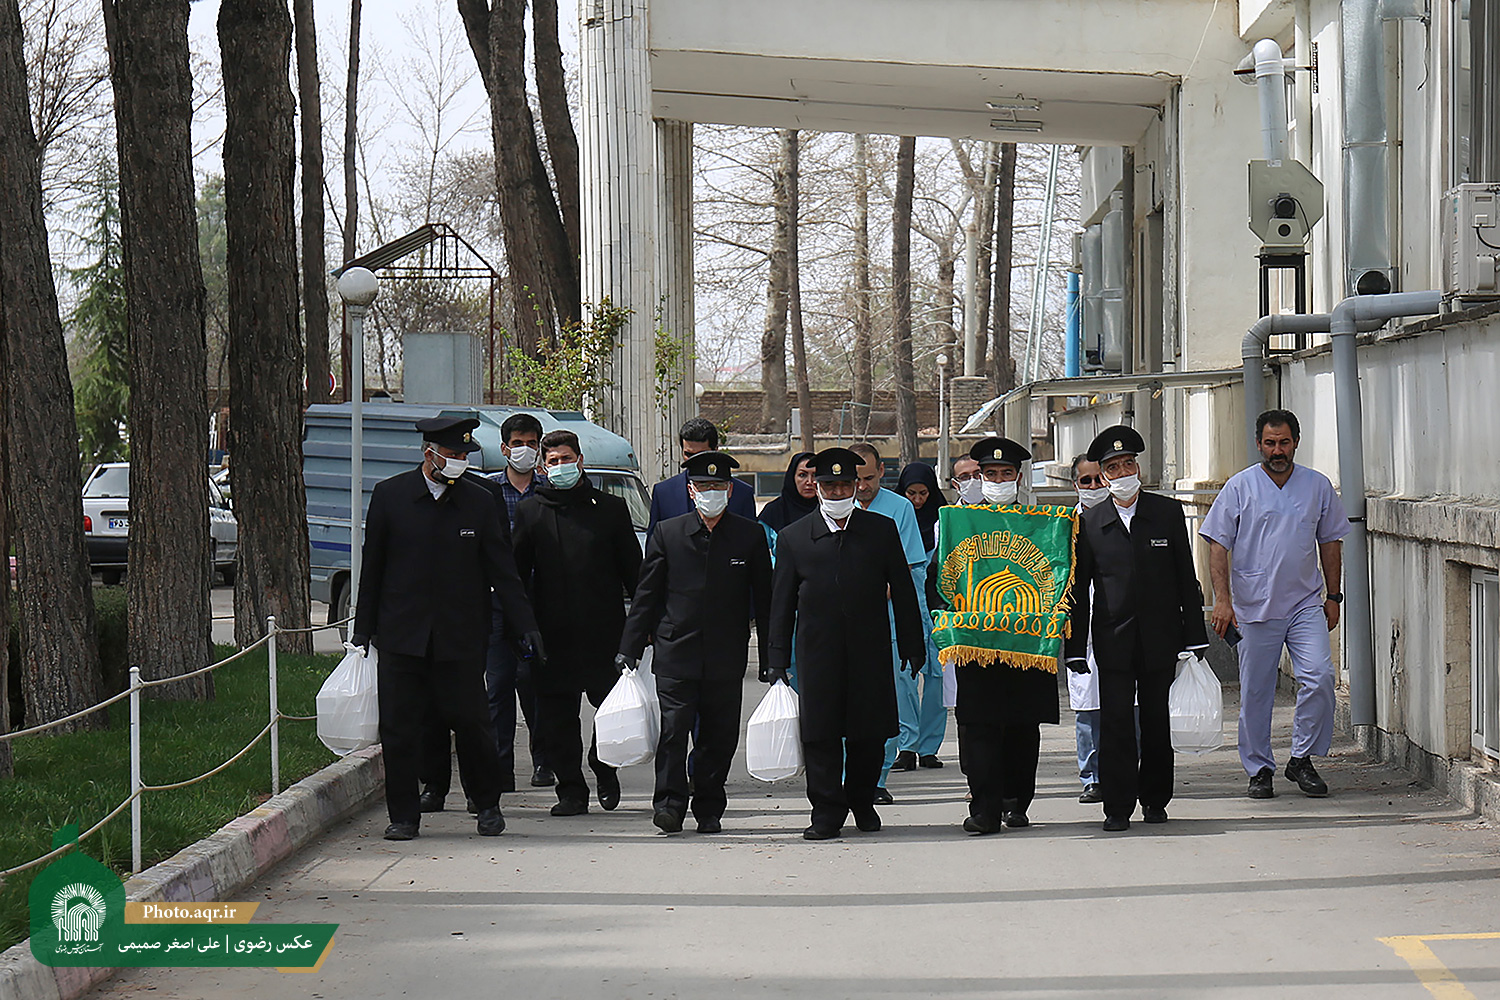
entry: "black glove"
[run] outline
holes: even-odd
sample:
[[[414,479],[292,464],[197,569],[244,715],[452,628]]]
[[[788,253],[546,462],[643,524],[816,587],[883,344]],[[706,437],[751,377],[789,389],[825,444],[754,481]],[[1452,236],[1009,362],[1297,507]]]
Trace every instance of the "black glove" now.
[[[628,671],[637,669],[637,664],[635,660],[622,653],[618,653],[614,660],[614,665],[618,673],[622,675]]]
[[[774,666],[765,668],[763,681],[769,684],[773,684],[779,681],[784,682],[789,684],[789,676],[785,668],[777,666]]]
[[[1087,663],[1086,659],[1067,659],[1066,666],[1070,672],[1078,674],[1089,674],[1091,671]]]
[[[903,661],[903,668],[909,672],[914,680],[918,677],[924,665],[920,662],[907,660],[909,661]]]
[[[534,659],[538,665],[546,665],[546,655],[541,634],[537,631],[530,631],[521,636],[517,642],[517,647],[520,657]]]
[[[370,639],[368,636],[357,634],[350,635],[349,641],[351,645],[361,648],[367,654],[370,647]]]

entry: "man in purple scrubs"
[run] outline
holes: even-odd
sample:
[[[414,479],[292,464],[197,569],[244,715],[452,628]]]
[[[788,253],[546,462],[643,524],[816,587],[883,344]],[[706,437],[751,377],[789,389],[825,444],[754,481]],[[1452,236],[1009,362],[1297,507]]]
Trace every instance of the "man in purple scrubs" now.
[[[1297,417],[1287,410],[1268,410],[1257,417],[1257,444],[1263,461],[1231,477],[1215,501],[1199,532],[1210,544],[1210,566],[1215,596],[1211,624],[1222,637],[1237,625],[1243,637],[1238,646],[1241,683],[1239,754],[1249,778],[1249,798],[1272,798],[1275,767],[1270,735],[1276,679],[1283,645],[1288,650],[1298,688],[1291,751],[1284,775],[1310,797],[1329,794],[1310,758],[1328,754],[1333,730],[1334,678],[1328,634],[1337,626],[1341,601],[1341,541],[1351,528],[1338,495],[1327,476],[1293,462],[1301,434]]]

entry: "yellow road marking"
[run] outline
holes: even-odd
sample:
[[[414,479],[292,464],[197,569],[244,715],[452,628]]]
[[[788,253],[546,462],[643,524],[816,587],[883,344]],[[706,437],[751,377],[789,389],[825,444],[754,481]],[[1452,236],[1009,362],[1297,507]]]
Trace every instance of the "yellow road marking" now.
[[[1418,980],[1435,1000],[1478,1000],[1438,958],[1426,942],[1435,941],[1476,940],[1500,939],[1500,932],[1483,932],[1382,937],[1377,940],[1389,947],[1410,966]]]

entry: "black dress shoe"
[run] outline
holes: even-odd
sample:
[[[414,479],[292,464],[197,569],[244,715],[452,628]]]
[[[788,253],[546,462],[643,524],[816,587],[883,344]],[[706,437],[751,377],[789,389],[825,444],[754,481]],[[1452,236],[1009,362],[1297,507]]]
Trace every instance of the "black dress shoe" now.
[[[943,768],[945,763],[934,754],[922,755],[919,759],[919,765],[923,768]]]
[[[1288,779],[1294,781],[1303,792],[1310,797],[1326,797],[1329,792],[1327,784],[1320,776],[1314,767],[1310,757],[1289,757],[1284,773]]]
[[[1103,830],[1106,832],[1119,832],[1128,830],[1130,827],[1130,821],[1128,817],[1112,816],[1107,816],[1103,824]]]
[[[894,800],[890,793],[883,787],[877,786],[872,801],[873,805],[888,805],[893,804]]]
[[[652,824],[665,833],[676,833],[681,831],[683,824],[683,817],[670,809],[658,809],[653,813]]]
[[[901,750],[898,754],[891,768],[892,771],[913,771],[917,769],[918,763],[918,759],[916,753],[910,750]]]
[[[536,787],[552,787],[556,782],[555,776],[551,769],[543,765],[535,766],[530,782],[531,786]]]
[[[471,815],[478,815],[480,811],[473,799],[466,797],[466,811]]]
[[[1012,829],[1021,828],[1029,827],[1029,820],[1027,816],[1024,812],[1016,811],[1011,811],[1004,814],[1003,819],[1004,825]]]
[[[445,795],[430,791],[423,791],[419,796],[419,810],[424,813],[439,812],[444,811],[445,803]]]
[[[805,829],[803,834],[804,840],[815,841],[820,841],[840,838],[842,832],[841,828],[824,828],[813,825]]]
[[[1262,768],[1249,779],[1248,797],[1252,799],[1267,799],[1274,798],[1276,794],[1273,787],[1274,770],[1268,766]]]
[[[697,832],[704,834],[714,834],[722,832],[721,820],[717,818],[705,818],[697,820]]]
[[[505,821],[498,807],[492,807],[478,811],[477,816],[477,833],[482,836],[499,836],[505,829]]]
[[[1078,800],[1080,803],[1091,804],[1101,803],[1103,800],[1102,792],[1098,783],[1090,783],[1085,786],[1083,791]]]
[[[384,833],[384,839],[392,841],[408,841],[419,837],[419,827],[417,822],[397,822],[389,824]]]
[[[873,807],[866,810],[853,811],[856,828],[862,832],[878,832],[882,827],[880,817]]]
[[[587,801],[562,800],[551,807],[550,814],[555,817],[561,817],[581,815],[589,813]]]
[[[1143,806],[1143,822],[1150,824],[1161,824],[1168,822],[1168,815],[1164,807],[1152,806]]]
[[[982,835],[992,834],[1002,832],[1003,828],[1001,821],[995,817],[987,816],[977,816],[971,815],[964,820],[963,828],[967,833]]]
[[[597,778],[598,785],[597,794],[600,805],[605,811],[612,811],[620,804],[621,790],[618,777],[612,773],[607,776],[599,774]]]

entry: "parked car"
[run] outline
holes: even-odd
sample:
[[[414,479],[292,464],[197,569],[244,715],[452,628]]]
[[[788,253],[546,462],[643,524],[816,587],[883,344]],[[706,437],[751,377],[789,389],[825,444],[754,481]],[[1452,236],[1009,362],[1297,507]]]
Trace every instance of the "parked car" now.
[[[82,493],[85,538],[91,569],[98,571],[104,584],[114,585],[120,582],[126,569],[129,525],[130,467],[128,463],[105,463],[95,468],[84,485]],[[214,569],[220,573],[226,583],[233,583],[237,548],[237,524],[228,500],[216,484],[209,479],[209,521]]]

